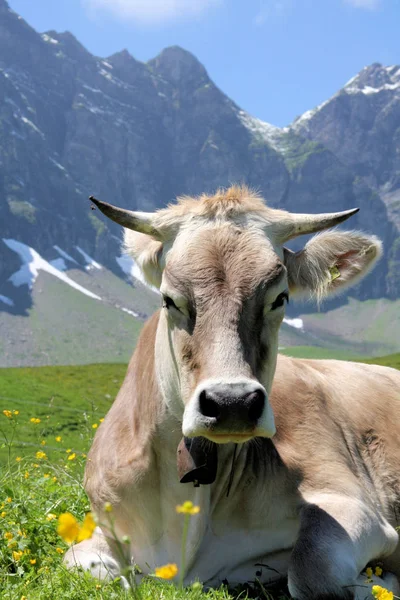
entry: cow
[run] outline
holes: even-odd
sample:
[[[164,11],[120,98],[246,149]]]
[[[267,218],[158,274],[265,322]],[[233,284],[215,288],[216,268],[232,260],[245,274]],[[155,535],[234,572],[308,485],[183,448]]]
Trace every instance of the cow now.
[[[300,600],[336,600],[371,597],[365,567],[382,565],[382,577],[373,581],[395,592],[399,592],[400,554],[396,529],[400,524],[400,373],[392,368],[332,360],[307,360],[278,355],[278,334],[289,298],[310,296],[318,302],[353,285],[373,267],[383,251],[379,239],[358,231],[341,231],[334,227],[355,214],[357,209],[328,214],[294,214],[269,207],[258,194],[241,185],[196,198],[186,197],[154,213],[133,212],[90,198],[104,214],[125,228],[125,248],[142,270],[148,283],[159,288],[163,305],[144,326],[117,398],[97,431],[87,460],[84,485],[99,523],[107,523],[106,506],[112,505],[115,536],[125,540],[126,557],[146,574],[168,562],[180,563],[182,520],[175,507],[190,499],[201,511],[190,521],[184,583],[198,579],[210,588],[227,581],[232,586],[257,579],[266,584],[283,577],[293,598]],[[66,557],[67,566],[80,565],[99,577],[118,576],[123,565],[108,527],[98,527],[93,538],[71,547]],[[293,237],[316,233],[297,253],[284,246]]]

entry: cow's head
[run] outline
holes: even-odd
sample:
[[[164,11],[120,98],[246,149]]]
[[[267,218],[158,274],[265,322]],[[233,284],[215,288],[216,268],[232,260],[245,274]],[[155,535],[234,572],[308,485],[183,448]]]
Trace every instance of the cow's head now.
[[[296,254],[283,246],[287,241],[297,236],[321,231],[341,223],[358,210],[319,215],[292,214],[266,207],[261,198],[245,187],[232,187],[213,196],[180,199],[177,204],[151,214],[122,210],[101,202],[95,202],[105,214],[126,228],[125,247],[141,268],[148,282],[158,287],[163,297],[156,342],[156,369],[162,393],[172,412],[182,420],[183,434],[187,437],[201,436],[218,443],[244,442],[256,436],[271,437],[275,432],[274,416],[268,399],[275,370],[278,348],[278,333],[289,297],[299,294],[314,296],[317,300],[341,290],[363,276],[373,265],[381,253],[381,245],[378,239],[358,232],[330,231],[315,236]]]

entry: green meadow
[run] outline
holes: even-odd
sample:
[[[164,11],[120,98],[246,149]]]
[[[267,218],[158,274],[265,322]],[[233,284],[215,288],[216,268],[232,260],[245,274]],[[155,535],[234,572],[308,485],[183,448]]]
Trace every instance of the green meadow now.
[[[125,374],[126,364],[98,364],[93,365],[0,369],[0,598],[12,600],[93,599],[118,599],[135,597],[143,599],[186,600],[226,600],[252,598],[285,598],[284,590],[275,590],[273,595],[256,582],[243,589],[233,591],[223,587],[218,590],[204,591],[200,582],[183,590],[168,582],[161,582],[151,577],[145,579],[135,594],[123,591],[118,581],[105,583],[97,581],[86,574],[66,571],[61,561],[68,546],[57,533],[58,515],[70,511],[81,523],[90,507],[82,485],[85,458],[96,430],[111,405]],[[400,368],[400,353],[383,358],[367,361]]]

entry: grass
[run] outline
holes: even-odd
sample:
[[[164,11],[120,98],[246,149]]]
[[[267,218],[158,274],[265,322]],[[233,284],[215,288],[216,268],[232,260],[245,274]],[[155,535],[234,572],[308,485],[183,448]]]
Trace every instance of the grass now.
[[[279,353],[289,356],[297,358],[322,359],[356,360],[359,360],[356,356],[351,354],[350,351],[335,349],[331,349],[314,346],[294,346],[287,348],[282,348]]]
[[[0,369],[0,398],[1,402],[0,423],[0,598],[12,600],[47,600],[52,598],[73,600],[94,599],[103,600],[132,598],[120,586],[119,581],[104,583],[94,579],[87,574],[68,571],[63,566],[62,559],[67,547],[56,531],[57,519],[51,516],[71,511],[81,522],[90,507],[82,485],[85,458],[98,425],[110,406],[124,377],[126,366],[119,364]],[[280,599],[285,597],[280,590],[273,597],[259,586],[229,592],[224,586],[218,590],[204,591],[201,584],[181,590],[169,583],[159,582],[149,577],[140,585],[140,597],[144,600],[228,600],[255,597]],[[367,361],[400,368],[400,354]],[[171,562],[179,557],[171,557]],[[2,414],[3,410],[11,413]]]

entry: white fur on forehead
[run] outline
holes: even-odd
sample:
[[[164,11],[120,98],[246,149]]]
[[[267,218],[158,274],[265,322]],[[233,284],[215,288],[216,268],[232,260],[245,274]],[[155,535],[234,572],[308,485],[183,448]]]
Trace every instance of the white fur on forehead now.
[[[245,186],[233,186],[225,190],[219,190],[213,195],[202,195],[196,198],[186,196],[179,198],[176,203],[155,212],[152,224],[154,228],[160,232],[164,242],[157,241],[149,235],[145,235],[125,228],[124,237],[124,251],[133,258],[141,269],[147,282],[154,286],[159,287],[161,283],[163,261],[166,251],[170,248],[179,232],[183,229],[191,228],[195,229],[208,221],[216,222],[231,221],[252,226],[257,225],[256,229],[265,230],[266,225],[270,225],[268,236],[274,237],[274,224],[278,225],[281,232],[286,222],[290,225],[290,218],[288,212],[268,208],[259,194]]]
[[[375,236],[369,235],[356,231],[342,231],[332,230],[315,235],[307,244],[302,251],[294,253],[285,249],[285,263],[288,270],[289,286],[294,293],[307,294],[321,302],[324,297],[335,295],[355,284],[371,270],[382,255],[382,242]]]

